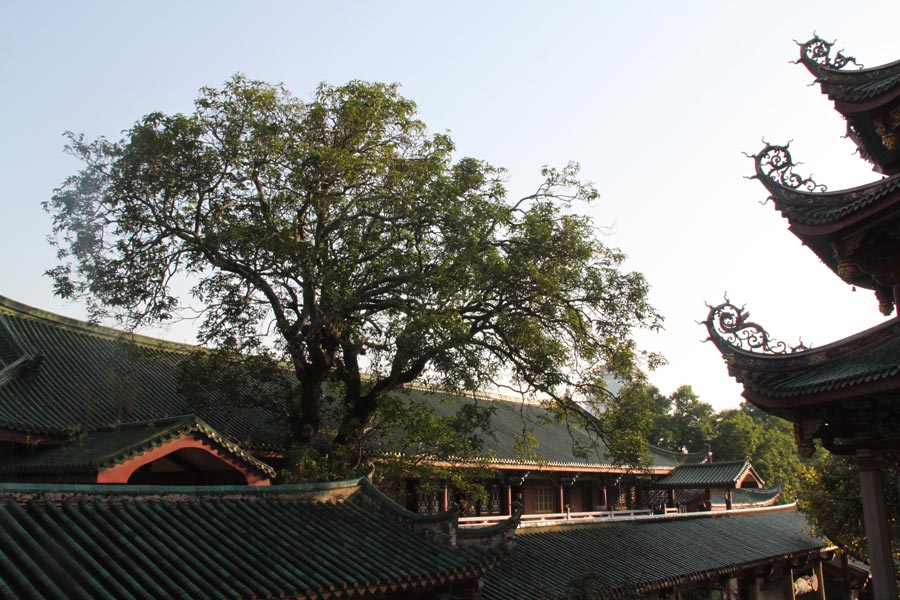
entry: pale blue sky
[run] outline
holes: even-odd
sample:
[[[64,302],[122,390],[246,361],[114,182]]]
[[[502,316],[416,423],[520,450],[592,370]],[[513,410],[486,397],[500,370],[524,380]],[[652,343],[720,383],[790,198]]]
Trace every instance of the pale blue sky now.
[[[4,142],[0,148],[0,171],[5,191],[0,197],[0,295],[74,317],[83,317],[82,307],[55,299],[43,271],[54,265],[54,253],[45,240],[51,223],[39,204],[80,165],[62,153],[64,130],[115,137],[145,113],[189,111],[201,85],[217,86],[238,70],[253,78],[285,83],[298,97],[308,98],[319,82],[341,83],[353,79],[399,82],[433,132],[450,130],[460,152],[508,168],[510,192],[524,195],[537,183],[540,166],[577,160],[602,193],[600,201],[589,209],[597,224],[613,228],[608,242],[629,254],[629,267],[644,272],[651,284],[653,301],[666,317],[666,331],[640,337],[643,347],[665,353],[670,363],[651,377],[666,394],[686,382],[717,408],[738,405],[739,390],[696,322],[706,317],[705,302],[718,302],[726,290],[776,337],[822,345],[882,320],[870,291],[853,293],[793,237],[772,207],[759,204],[767,196],[760,183],[743,179],[754,167],[742,153],[758,151],[763,137],[776,144],[791,140],[795,158],[833,190],[874,180],[875,176],[844,138],[844,123],[795,59],[797,45],[817,31],[870,67],[900,58],[896,32],[900,11],[898,2],[450,2],[6,2],[0,8],[0,119]],[[167,337],[188,342],[182,330],[170,330]]]

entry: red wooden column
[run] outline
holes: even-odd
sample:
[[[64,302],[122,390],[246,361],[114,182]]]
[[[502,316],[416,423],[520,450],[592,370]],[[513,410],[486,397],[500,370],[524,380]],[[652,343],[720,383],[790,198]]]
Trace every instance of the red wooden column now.
[[[883,478],[872,456],[868,454],[857,454],[857,463],[859,471],[864,522],[871,564],[873,592],[873,600],[898,600],[897,589],[893,568],[893,558],[891,552],[886,508],[883,490]]]

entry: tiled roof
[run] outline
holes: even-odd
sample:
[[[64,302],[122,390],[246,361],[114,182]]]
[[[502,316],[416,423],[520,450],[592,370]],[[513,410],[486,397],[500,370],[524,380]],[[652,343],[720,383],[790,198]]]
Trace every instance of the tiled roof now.
[[[819,69],[817,80],[821,87],[821,91],[834,101],[853,102],[859,102],[872,99],[894,90],[900,83],[900,60],[890,64],[868,69],[852,70],[847,71],[824,68]]]
[[[738,488],[731,490],[733,508],[748,508],[756,506],[770,506],[776,503],[780,497],[782,489],[781,484],[768,488]],[[726,500],[724,494],[719,492],[713,492],[711,495],[711,504],[716,507],[726,506]]]
[[[774,397],[789,397],[816,393],[854,386],[858,384],[876,381],[897,375],[900,370],[900,336],[863,352],[836,358],[821,364],[812,364],[804,369],[784,373],[777,377],[771,377],[752,381],[748,387]]]
[[[900,187],[900,176],[893,176],[847,190],[816,192],[802,190],[784,186],[765,177],[759,177],[770,193],[770,197],[778,211],[793,224],[812,225],[825,225],[837,222],[860,211],[897,192]]]
[[[849,388],[862,384],[875,383],[900,374],[900,318],[894,318],[868,330],[837,342],[805,351],[786,354],[763,355],[732,346],[722,338],[712,338],[728,363],[731,375],[747,389],[761,395],[779,399],[783,399]]]
[[[515,448],[525,429],[532,435],[536,444],[535,449],[541,460],[540,466],[561,469],[572,469],[613,466],[613,460],[603,445],[591,447],[592,440],[586,431],[552,418],[545,409],[536,404],[497,398],[477,401],[493,409],[491,420],[492,434],[485,437],[483,446],[493,453],[492,465],[523,465],[523,459]],[[438,416],[448,416],[457,412],[463,403],[472,402],[472,398],[459,398],[444,394],[412,389],[405,392],[411,400],[424,400],[433,406]],[[651,466],[669,469],[681,463],[698,462],[706,456],[702,454],[684,454],[651,447],[650,452]],[[588,448],[586,455],[577,455],[573,450],[573,441],[576,447]]]
[[[515,556],[485,577],[482,600],[519,600],[524,597],[552,600],[570,597],[588,597],[600,600],[625,598],[760,566],[776,560],[815,553],[824,547],[823,542],[810,536],[802,515],[792,506],[775,508],[678,515],[670,518],[552,528],[521,528],[517,531]],[[567,595],[576,586],[580,588],[582,595]]]
[[[813,66],[807,65],[821,87],[821,91],[834,101],[851,102],[859,102],[872,99],[892,91],[900,85],[900,60],[895,62],[873,68],[842,70],[830,68],[822,65]]]
[[[18,361],[0,371],[0,428],[30,433],[66,434],[77,428],[92,430],[130,422],[168,418],[192,412],[185,399],[178,391],[179,362],[194,348],[93,325],[37,310],[0,297],[0,338],[20,355]],[[214,428],[250,448],[278,447],[286,435],[284,420],[278,415],[260,408],[245,408],[240,414],[219,412],[201,415]],[[4,373],[15,368],[18,363],[25,363],[15,373],[4,377]]]
[[[885,227],[884,222],[897,216],[900,204],[900,174],[847,190],[829,191],[804,173],[799,173],[794,170],[797,165],[793,160],[787,146],[767,145],[754,157],[756,165],[754,178],[759,179],[767,190],[775,208],[789,221],[792,232],[832,270],[849,284],[874,289],[875,283],[869,269],[858,269],[852,273],[842,273],[839,264],[840,255],[834,248],[835,237],[845,236],[850,231],[867,231],[875,225]]]
[[[654,487],[669,488],[696,488],[719,487],[735,487],[752,468],[748,461],[730,461],[725,462],[683,465],[677,467],[665,477],[654,483]]]
[[[272,467],[260,461],[195,416],[187,415],[170,419],[126,424],[115,427],[86,432],[65,444],[7,464],[0,464],[0,474],[13,475],[95,474],[101,470],[112,467],[184,435],[195,435],[223,451],[249,468],[272,479],[276,473]]]
[[[69,435],[74,428],[92,431],[131,422],[163,419],[195,412],[178,390],[179,363],[194,347],[121,332],[48,313],[0,296],[0,428],[29,433]],[[574,454],[572,440],[587,446],[590,440],[585,432],[549,418],[547,411],[536,405],[506,400],[483,400],[495,409],[492,425],[494,433],[483,445],[493,451],[498,466],[524,464],[514,446],[525,428],[533,430],[542,467],[579,469],[609,466],[611,459],[602,448],[585,457]],[[263,408],[245,408],[227,413],[216,411],[199,415],[216,431],[249,449],[280,449],[288,435],[284,417]],[[473,399],[411,389],[408,398],[428,402],[440,416],[456,412],[461,404]],[[651,448],[651,464],[662,469],[702,459],[702,455],[684,455]]]
[[[503,551],[460,546],[452,548],[422,526],[428,519],[385,504],[384,498],[366,481],[254,488],[239,486],[160,488],[149,486],[64,486],[0,484],[0,595],[24,599],[185,598],[294,598],[383,597],[384,592],[427,589],[431,586],[479,576],[503,558]],[[431,523],[454,519],[451,514],[431,519]]]
[[[842,52],[835,51],[834,44],[816,36],[800,46],[800,63],[804,65],[820,85],[823,93],[827,94],[829,98],[836,101],[857,102],[871,99],[888,92],[900,84],[900,60],[872,68],[863,68],[854,58],[844,61],[847,57]],[[815,57],[809,53],[813,48],[817,51]],[[852,63],[859,68],[849,68]]]

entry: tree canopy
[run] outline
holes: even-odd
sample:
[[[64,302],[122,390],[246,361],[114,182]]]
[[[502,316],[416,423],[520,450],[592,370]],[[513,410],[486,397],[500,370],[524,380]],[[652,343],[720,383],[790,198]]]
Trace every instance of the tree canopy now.
[[[595,201],[597,189],[579,179],[577,164],[544,169],[535,193],[512,201],[507,198],[503,170],[473,158],[457,158],[448,134],[431,134],[397,86],[356,81],[340,86],[321,85],[308,103],[295,98],[285,88],[235,76],[220,89],[203,88],[191,114],[150,113],[135,123],[118,142],[69,134],[68,150],[83,161],[83,170],[68,178],[44,207],[52,214],[60,264],[49,272],[59,296],[86,298],[93,317],[115,317],[131,327],[173,319],[193,298],[201,307],[198,341],[225,355],[288,362],[298,382],[282,405],[294,441],[304,443],[326,432],[336,445],[358,441],[389,391],[416,380],[454,390],[504,386],[550,399],[561,411],[576,413],[578,397],[604,397],[603,374],[631,378],[638,353],[631,335],[633,328],[658,326],[660,318],[648,301],[648,286],[641,274],[622,270],[623,254],[603,243],[590,219],[573,211],[572,203]],[[330,381],[341,390],[337,423],[329,432],[323,424],[323,386]],[[610,433],[601,411],[587,423],[602,437]],[[178,280],[190,283],[190,293],[178,295]]]
[[[749,403],[744,403],[738,408],[715,412],[712,406],[699,398],[688,385],[684,385],[668,396],[663,395],[656,387],[645,385],[641,393],[652,415],[647,440],[650,444],[677,452],[711,452],[715,461],[749,460],[768,485],[782,484],[782,498],[789,501],[794,499],[803,484],[805,469],[796,448],[790,423],[761,411]]]
[[[674,451],[705,452],[709,450],[708,445],[712,437],[714,425],[713,420],[715,412],[711,405],[701,400],[689,385],[682,385],[667,397],[661,394],[655,387],[649,386],[645,392],[648,396],[654,413],[653,426],[649,434],[649,440],[651,444]]]
[[[869,561],[867,541],[864,524],[859,474],[854,457],[834,455],[823,448],[817,448],[816,453],[804,472],[803,483],[799,490],[799,505],[817,534],[827,537],[836,544],[849,551],[854,557],[865,562]],[[900,552],[900,521],[897,517],[900,513],[900,492],[897,485],[899,473],[893,457],[882,457],[878,464],[884,479],[883,489],[888,520],[889,535],[894,555]],[[900,567],[895,560],[895,576],[900,578]]]

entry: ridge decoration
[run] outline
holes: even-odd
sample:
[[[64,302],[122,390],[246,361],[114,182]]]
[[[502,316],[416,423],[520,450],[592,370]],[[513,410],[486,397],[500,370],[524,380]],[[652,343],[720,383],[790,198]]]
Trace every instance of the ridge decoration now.
[[[837,51],[832,58],[832,50],[835,42],[829,42],[821,38],[816,34],[812,39],[804,43],[798,43],[801,49],[800,54],[800,58],[797,62],[801,62],[808,66],[816,65],[815,66],[838,70],[845,68],[848,64],[852,63],[857,67],[862,69],[863,65],[857,62],[854,57],[844,55],[842,50]]]
[[[793,162],[789,149],[789,143],[784,146],[767,144],[757,155],[750,155],[755,161],[757,174],[750,178],[760,179],[763,183],[772,182],[780,186],[795,189],[800,189],[810,192],[824,192],[828,190],[825,185],[816,183],[811,177],[804,177],[794,172],[793,168],[800,164]]]
[[[773,340],[762,326],[749,320],[750,314],[744,307],[739,307],[731,303],[726,297],[723,303],[716,306],[706,305],[711,309],[705,322],[709,336],[706,341],[712,341],[717,347],[722,348],[721,343],[736,348],[760,354],[777,354],[781,355],[810,350],[800,341],[796,346],[792,346],[782,341]]]

